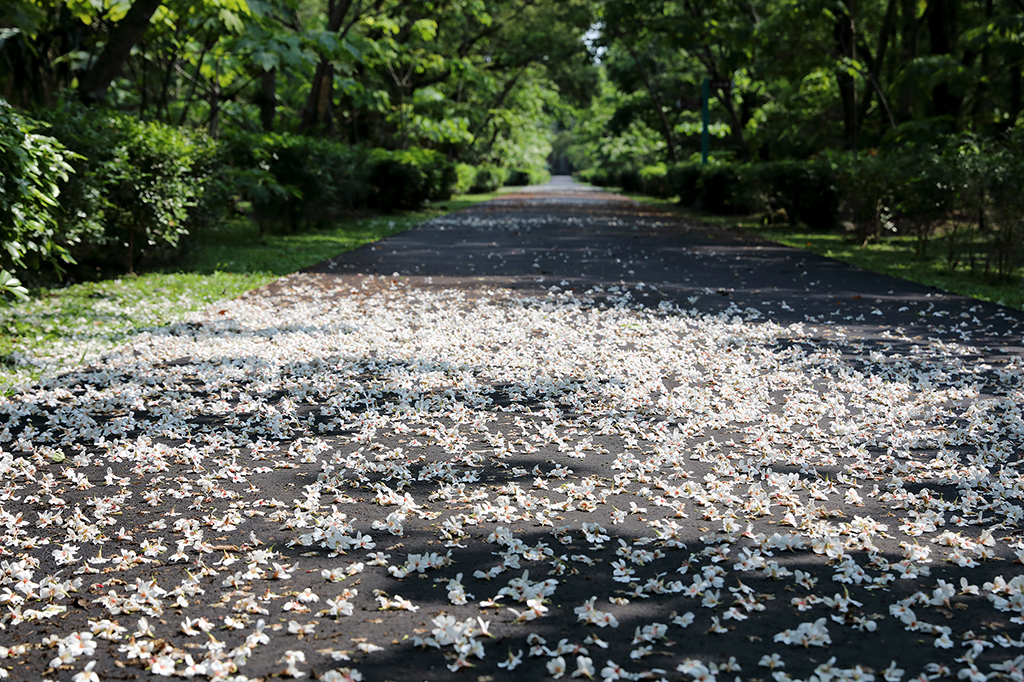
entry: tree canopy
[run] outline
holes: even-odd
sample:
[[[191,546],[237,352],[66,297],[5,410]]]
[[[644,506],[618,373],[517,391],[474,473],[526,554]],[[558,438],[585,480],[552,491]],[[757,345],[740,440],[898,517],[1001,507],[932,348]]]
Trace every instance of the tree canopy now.
[[[983,0],[735,0],[708,2],[685,0],[606,0],[602,5],[601,42],[606,73],[615,93],[602,107],[610,134],[633,136],[645,133],[666,160],[675,160],[698,147],[701,82],[710,79],[713,133],[722,138],[721,146],[743,159],[805,157],[825,149],[857,150],[968,132],[987,137],[1004,136],[1018,125],[1021,112],[1021,76],[1024,63],[1024,2]]]
[[[251,131],[290,131],[335,137],[344,141],[396,149],[422,145],[470,162],[503,162],[510,153],[543,165],[551,125],[570,105],[587,106],[597,80],[595,63],[581,37],[598,19],[598,6],[592,1],[475,0],[407,1],[381,0],[216,0],[164,2],[153,0],[82,0],[67,2],[35,0],[7,3],[0,16],[0,94],[17,107],[51,107],[61,98],[105,103],[143,119],[204,128],[216,137],[225,126]]]
[[[740,159],[803,157],[825,149],[860,149],[966,131],[989,137],[1004,136],[1019,124],[1024,63],[1024,0],[558,0],[170,0],[14,0],[0,11],[0,94],[17,107],[48,107],[63,97],[105,103],[143,119],[206,128],[216,137],[224,126],[245,130],[302,132],[389,148],[428,147],[469,163],[543,164],[557,129],[572,129],[576,165],[618,152],[676,162],[695,152],[700,126],[701,82],[712,81],[712,134]]]
[[[357,207],[397,208],[463,191],[543,178],[546,168],[604,173],[610,185],[652,185],[658,194],[685,196],[729,210],[781,203],[833,227],[845,215],[875,235],[902,210],[918,234],[929,235],[934,225],[972,213],[978,234],[992,236],[988,208],[1006,210],[993,196],[1012,196],[1022,172],[1014,165],[1024,142],[1020,83],[1024,69],[1024,0],[242,0],[9,0],[0,7],[0,94],[8,119],[5,188],[0,200],[0,268],[32,267],[27,259],[75,258],[76,244],[121,244],[133,269],[136,251],[180,243],[179,237],[212,220],[215,205],[244,205],[261,226],[276,221],[291,227],[323,224]],[[683,167],[699,153],[705,104],[716,161],[741,164],[832,159],[816,168],[773,167],[765,174],[725,171],[708,180]],[[1016,231],[999,237],[999,271],[1018,261]],[[761,177],[753,203],[714,189],[719,182],[749,194],[753,176]],[[813,212],[793,193],[820,186]],[[864,154],[889,157],[868,174]],[[956,188],[955,202],[936,188]],[[1010,210],[1002,225],[1017,225]]]

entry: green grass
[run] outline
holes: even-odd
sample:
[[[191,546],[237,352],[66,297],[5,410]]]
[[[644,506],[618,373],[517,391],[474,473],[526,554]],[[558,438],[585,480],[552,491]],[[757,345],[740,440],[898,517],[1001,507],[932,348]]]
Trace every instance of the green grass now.
[[[770,240],[856,265],[865,269],[894,276],[954,293],[1000,304],[1024,311],[1024,292],[1019,273],[1010,280],[991,281],[979,274],[972,273],[964,264],[952,270],[940,252],[941,244],[932,243],[928,252],[923,258],[916,253],[916,240],[911,237],[890,237],[878,243],[860,244],[843,235],[817,233],[761,227],[746,228]]]
[[[887,237],[877,243],[863,244],[843,234],[810,231],[797,226],[764,226],[759,215],[743,216],[717,216],[705,214],[678,206],[674,200],[659,199],[636,194],[622,193],[638,201],[728,229],[736,229],[778,243],[849,263],[868,270],[893,276],[953,293],[1000,304],[1024,311],[1024,286],[1021,279],[1024,271],[1019,271],[1011,277],[998,281],[970,271],[963,263],[954,270],[948,266],[940,243],[933,241],[924,257],[918,255],[915,238],[908,236]]]
[[[497,193],[454,197],[450,200],[437,203],[419,211],[349,220],[338,223],[330,229],[293,233],[277,233],[260,235],[256,227],[248,221],[237,221],[207,235],[201,248],[189,260],[185,269],[192,273],[257,273],[280,276],[291,273],[360,246],[404,231],[426,220],[468,207],[497,196]]]
[[[44,376],[98,360],[102,355],[137,334],[175,322],[204,309],[219,300],[229,299],[286,275],[362,245],[402,232],[424,221],[480,203],[497,195],[486,194],[456,197],[415,212],[361,218],[340,222],[329,229],[293,234],[259,234],[256,226],[246,221],[234,221],[206,234],[197,249],[174,271],[149,273],[33,291],[29,301],[0,307],[0,394],[7,394]]]

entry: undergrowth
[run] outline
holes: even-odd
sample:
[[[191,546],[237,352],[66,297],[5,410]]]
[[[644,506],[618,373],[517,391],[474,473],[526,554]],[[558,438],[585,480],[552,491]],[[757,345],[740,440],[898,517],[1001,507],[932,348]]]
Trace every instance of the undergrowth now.
[[[107,353],[134,335],[170,324],[207,308],[218,300],[231,299],[283,276],[366,244],[400,233],[420,223],[492,198],[493,193],[457,197],[417,211],[359,218],[338,222],[331,229],[290,234],[266,232],[261,236],[256,226],[246,221],[230,222],[206,233],[198,248],[173,271],[156,272],[33,290],[29,300],[0,308],[0,394],[7,394],[42,377],[99,361]]]

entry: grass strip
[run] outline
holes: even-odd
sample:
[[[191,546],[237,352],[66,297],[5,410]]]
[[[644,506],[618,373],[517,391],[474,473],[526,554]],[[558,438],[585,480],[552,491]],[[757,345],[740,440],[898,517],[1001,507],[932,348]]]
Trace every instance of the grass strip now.
[[[231,299],[283,276],[364,245],[402,232],[426,221],[495,197],[496,193],[455,197],[414,212],[358,218],[337,223],[329,229],[286,234],[268,233],[260,235],[255,225],[247,221],[235,221],[206,233],[197,248],[173,270],[75,284],[33,291],[29,300],[0,308],[0,395],[7,395],[44,377],[97,361],[105,353],[139,333],[160,328],[201,311],[220,300]]]
[[[760,215],[738,216],[719,216],[706,214],[679,206],[674,199],[663,199],[623,192],[622,194],[642,203],[655,206],[696,221],[701,221],[727,229],[739,230],[784,245],[842,261],[870,271],[892,276],[957,294],[1003,305],[1019,310],[1024,310],[1024,287],[1020,281],[1024,271],[1019,270],[1015,276],[998,280],[973,272],[964,263],[950,269],[939,242],[933,241],[924,257],[917,253],[916,239],[911,236],[887,236],[880,241],[865,244],[839,233],[814,231],[798,226],[763,225]]]

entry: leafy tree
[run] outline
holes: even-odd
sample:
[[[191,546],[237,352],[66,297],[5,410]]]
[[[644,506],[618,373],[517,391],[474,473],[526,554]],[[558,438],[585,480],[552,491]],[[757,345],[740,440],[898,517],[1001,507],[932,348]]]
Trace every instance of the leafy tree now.
[[[24,294],[21,284],[7,269],[16,267],[37,266],[44,261],[55,263],[71,261],[70,255],[57,242],[57,199],[61,182],[66,180],[73,167],[68,163],[74,155],[55,139],[37,132],[41,124],[19,114],[6,102],[0,99],[0,293]]]

